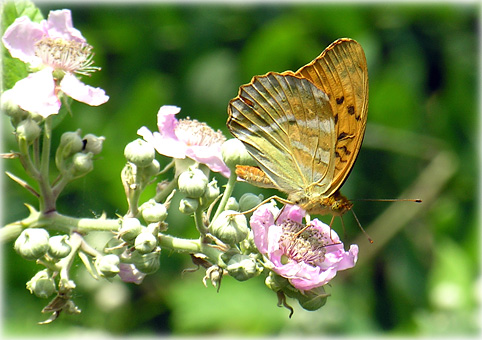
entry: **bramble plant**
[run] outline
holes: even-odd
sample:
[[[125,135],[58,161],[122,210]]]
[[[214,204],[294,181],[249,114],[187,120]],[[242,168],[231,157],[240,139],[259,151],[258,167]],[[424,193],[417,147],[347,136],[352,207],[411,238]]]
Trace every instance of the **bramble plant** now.
[[[328,295],[323,287],[341,270],[353,267],[357,261],[358,247],[353,244],[347,252],[337,234],[327,225],[316,219],[304,224],[305,212],[296,206],[287,205],[280,210],[272,202],[260,205],[262,198],[248,192],[238,199],[231,196],[237,180],[234,167],[239,164],[255,164],[242,143],[236,139],[226,140],[222,133],[197,120],[175,118],[181,108],[168,105],[161,106],[157,116],[158,132],[152,132],[143,126],[137,131],[140,137],[123,148],[126,164],[120,173],[129,209],[120,217],[79,218],[57,212],[56,201],[62,198],[62,191],[69,183],[90,173],[106,139],[80,130],[62,133],[57,149],[52,151],[52,142],[55,138],[53,119],[69,118],[58,114],[63,107],[70,111],[69,103],[72,99],[93,106],[101,105],[110,99],[103,90],[84,84],[78,78],[101,70],[93,62],[93,48],[73,25],[70,9],[51,11],[45,21],[39,17],[38,11],[30,8],[27,15],[18,17],[5,31],[2,41],[12,58],[24,62],[27,67],[4,69],[4,75],[16,80],[11,88],[4,89],[1,98],[2,111],[10,117],[18,147],[17,151],[2,155],[4,159],[18,159],[26,172],[22,174],[6,174],[38,199],[38,206],[27,205],[29,216],[0,228],[1,242],[14,241],[14,251],[27,260],[35,261],[42,267],[27,284],[27,290],[39,297],[52,299],[41,312],[52,314],[43,324],[52,322],[62,313],[81,313],[72,298],[76,285],[71,275],[73,261],[78,255],[90,274],[97,279],[113,280],[118,278],[127,283],[141,284],[145,276],[162,269],[159,259],[161,251],[174,251],[189,255],[206,270],[204,285],[209,281],[218,289],[224,274],[242,282],[262,274],[266,276],[266,286],[277,294],[279,303],[292,311],[285,297],[297,299],[302,307],[308,310],[317,310],[325,304]],[[187,239],[170,236],[169,229],[175,228],[175,221],[166,222],[171,208],[193,217],[193,227],[200,233],[197,239]],[[102,250],[88,244],[85,236],[94,231],[109,233],[112,237]],[[156,186],[156,195],[142,203],[140,197],[146,186]],[[220,186],[210,175],[211,171],[220,173],[228,179]],[[165,169],[161,169],[156,154],[173,159]],[[172,204],[173,195],[183,195],[178,207]],[[165,172],[174,166],[174,178],[165,178]],[[27,176],[36,183],[36,188],[20,177]],[[255,208],[249,220],[242,212]],[[56,169],[49,167],[52,156]]]

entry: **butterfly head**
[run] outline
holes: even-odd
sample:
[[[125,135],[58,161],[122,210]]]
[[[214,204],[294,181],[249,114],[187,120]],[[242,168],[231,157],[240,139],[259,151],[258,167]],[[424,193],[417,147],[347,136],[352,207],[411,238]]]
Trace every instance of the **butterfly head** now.
[[[297,193],[290,195],[289,200],[291,200],[298,205],[303,209],[310,214],[316,214],[323,215],[330,214],[336,216],[340,216],[352,209],[353,204],[344,196],[338,190],[328,197],[301,195]]]

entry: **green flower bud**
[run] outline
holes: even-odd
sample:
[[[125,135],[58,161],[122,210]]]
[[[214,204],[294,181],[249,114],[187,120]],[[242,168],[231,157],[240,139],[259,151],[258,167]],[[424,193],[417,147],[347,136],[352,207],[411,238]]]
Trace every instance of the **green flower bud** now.
[[[33,294],[40,298],[47,298],[53,294],[56,291],[55,282],[52,278],[48,276],[47,270],[42,270],[37,273],[31,280],[27,282],[26,286],[29,291]]]
[[[257,164],[250,154],[247,152],[246,148],[242,142],[235,138],[227,140],[223,143],[221,147],[221,151],[224,163],[231,169],[235,169],[236,165],[246,165],[257,166]]]
[[[22,231],[22,232],[16,240],[14,245],[14,249],[23,257],[28,260],[35,260],[45,255],[49,248],[49,236],[48,232],[44,229],[34,228],[29,228]]]
[[[151,274],[155,272],[159,269],[160,265],[160,249],[159,247],[154,251],[149,253],[143,254],[136,251],[132,254],[131,261],[135,266],[138,270],[146,274]]]
[[[235,197],[230,197],[227,202],[226,205],[225,209],[228,210],[233,210],[239,212],[239,205]]]
[[[236,254],[229,260],[226,268],[230,276],[234,278],[239,281],[244,281],[254,277],[260,274],[262,270],[257,264],[255,259],[247,255]]]
[[[49,245],[48,254],[53,258],[58,259],[66,257],[70,253],[72,248],[71,247],[69,241],[69,237],[66,235],[56,235],[58,236],[54,236],[49,239]]]
[[[275,292],[277,292],[284,289],[285,287],[290,286],[288,279],[282,277],[275,273],[270,271],[268,276],[266,277],[265,282],[266,286]]]
[[[110,254],[96,258],[95,265],[98,271],[102,277],[108,278],[112,278],[118,274],[120,270],[118,266],[119,266],[120,260],[118,256],[114,254]]]
[[[80,135],[82,130],[78,129],[77,131],[73,132],[66,132],[62,134],[59,146],[59,149],[63,150],[62,158],[66,158],[74,154],[82,151],[84,145],[82,139]]]
[[[95,155],[99,154],[102,150],[103,143],[105,139],[105,137],[98,137],[92,134],[86,134],[82,140],[84,144],[84,152],[91,152]]]
[[[124,252],[125,248],[123,245],[124,243],[123,241],[113,237],[106,244],[104,248],[104,253],[109,254],[114,254],[119,256]]]
[[[191,168],[183,173],[182,172],[178,179],[178,185],[179,191],[188,197],[193,198],[198,198],[202,196],[206,190],[208,183],[208,179],[202,170],[195,168]]]
[[[213,178],[211,182],[209,182],[203,195],[202,198],[203,207],[207,207],[208,206],[219,196],[220,192],[216,179]]]
[[[158,175],[160,171],[160,164],[155,158],[149,165],[144,168],[145,174],[145,175],[149,177]]]
[[[153,200],[151,200],[141,205],[140,210],[142,214],[142,216],[146,222],[147,223],[151,223],[160,222],[164,221],[167,217],[168,213],[166,208],[164,204],[158,203]]]
[[[119,235],[122,240],[129,243],[135,240],[136,237],[142,232],[143,228],[143,227],[140,222],[137,218],[123,218],[121,226],[119,230]]]
[[[309,311],[313,311],[317,310],[326,304],[327,299],[330,294],[326,293],[323,286],[321,286],[308,291],[304,291],[303,294],[299,294],[296,298],[298,299],[299,303],[304,309]]]
[[[226,210],[219,214],[219,215],[211,224],[209,228],[210,233],[226,244],[235,244],[240,242],[244,240],[247,236],[249,232],[247,225],[247,221],[245,216],[235,211],[230,210]]]
[[[262,194],[257,195],[250,193],[246,193],[241,196],[241,197],[239,201],[239,205],[240,211],[246,211],[251,209],[257,206],[262,202],[264,198]]]
[[[129,162],[133,163],[140,168],[146,167],[150,165],[154,159],[155,155],[155,150],[150,144],[145,141],[141,139],[136,139],[135,141],[131,142],[126,146],[124,150],[124,154],[126,158]]]
[[[18,125],[16,129],[16,134],[18,139],[23,139],[29,144],[30,144],[36,139],[40,136],[41,130],[41,129],[37,123],[31,119],[28,118],[28,119],[21,121]]]
[[[198,209],[199,205],[199,201],[198,199],[186,197],[181,199],[179,205],[179,211],[184,214],[188,214],[188,215],[192,214]]]
[[[84,153],[79,153],[81,152],[74,154],[73,159],[73,167],[72,169],[74,178],[80,177],[87,174],[88,173],[93,170],[94,166],[93,165],[93,154],[90,152],[86,154]]]
[[[155,249],[157,245],[157,240],[155,236],[149,231],[145,230],[142,232],[136,237],[135,242],[135,248],[139,253],[144,254],[149,253]]]
[[[20,122],[26,119],[29,115],[29,113],[20,108],[16,102],[14,96],[14,92],[10,89],[2,93],[0,99],[0,111],[11,117],[11,119],[13,126],[17,126]]]

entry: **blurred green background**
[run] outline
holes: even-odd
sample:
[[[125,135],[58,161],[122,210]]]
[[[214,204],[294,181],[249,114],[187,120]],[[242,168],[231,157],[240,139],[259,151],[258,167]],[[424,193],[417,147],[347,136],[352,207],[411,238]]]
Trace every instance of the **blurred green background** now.
[[[212,286],[202,286],[203,271],[181,275],[182,270],[193,266],[188,255],[163,253],[159,272],[146,278],[141,286],[90,280],[79,263],[73,272],[77,285],[75,301],[83,313],[77,316],[63,315],[50,326],[35,325],[47,317],[39,312],[48,303],[29,294],[24,285],[41,267],[21,259],[8,243],[3,248],[3,328],[7,336],[66,335],[177,335],[270,336],[278,335],[405,336],[478,335],[478,314],[480,298],[479,225],[477,203],[479,122],[478,118],[479,42],[477,34],[480,10],[477,4],[343,4],[321,3],[299,4],[179,4],[156,2],[148,4],[67,3],[38,3],[45,18],[49,10],[71,8],[74,24],[95,48],[95,64],[103,68],[84,82],[105,89],[111,100],[98,108],[74,102],[73,117],[67,116],[55,131],[54,140],[65,131],[77,130],[107,137],[93,173],[67,187],[58,205],[62,213],[93,218],[105,211],[109,217],[125,213],[126,203],[120,179],[124,145],[136,138],[136,130],[144,125],[155,131],[157,110],[164,104],[181,106],[180,118],[190,116],[230,135],[225,126],[227,103],[252,76],[272,71],[296,70],[316,57],[330,43],[340,37],[353,37],[364,47],[368,62],[370,82],[368,126],[362,150],[342,193],[351,198],[422,198],[424,203],[355,202],[354,211],[374,242],[371,246],[350,214],[345,215],[346,245],[356,241],[360,246],[359,264],[354,269],[339,273],[327,289],[332,295],[325,306],[316,312],[305,311],[294,301],[289,301],[296,311],[290,320],[286,309],[276,307],[276,295],[265,287],[261,277],[243,283],[226,276],[218,294]],[[3,180],[3,224],[26,217],[24,202],[35,204],[35,200],[10,180]],[[176,212],[175,205],[168,220],[171,234],[194,237],[192,220]],[[3,117],[3,153],[16,148],[7,118]],[[234,194],[239,198],[244,192],[274,194],[241,183]],[[17,161],[3,161],[4,169],[23,176]],[[333,227],[343,236],[339,218]],[[163,165],[169,160],[158,156]]]

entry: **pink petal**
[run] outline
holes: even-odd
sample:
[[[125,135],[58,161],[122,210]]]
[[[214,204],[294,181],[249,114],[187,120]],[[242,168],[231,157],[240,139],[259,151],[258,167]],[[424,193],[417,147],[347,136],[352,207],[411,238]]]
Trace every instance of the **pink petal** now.
[[[303,218],[306,214],[306,212],[298,206],[296,205],[286,205],[282,210],[276,221],[277,224],[283,224],[286,220],[290,220],[295,222],[297,223],[301,223]]]
[[[259,251],[264,254],[268,252],[268,231],[270,227],[274,225],[274,218],[272,210],[273,206],[269,204],[265,204],[256,209],[250,219],[250,225],[253,232],[254,242]]]
[[[220,172],[224,177],[229,177],[230,173],[229,168],[225,164],[222,159],[221,150],[221,146],[213,146],[209,147],[203,146],[188,146],[186,152],[186,156],[200,163],[205,164],[214,172]]]
[[[62,80],[60,84],[60,87],[63,92],[74,99],[92,106],[97,106],[102,104],[108,101],[109,97],[106,95],[104,90],[100,88],[96,88],[86,85],[76,78],[73,74],[67,73]]]
[[[30,74],[28,77],[17,82],[12,89],[13,94],[13,98],[12,100],[24,110],[39,114],[45,118],[53,114],[57,114],[60,108],[60,102],[55,93],[55,82],[52,73],[52,69],[47,68],[38,72]]]
[[[122,280],[122,281],[130,283],[141,284],[143,280],[146,275],[138,270],[133,264],[130,264],[120,263],[118,267],[119,267],[119,275]]]
[[[86,39],[82,36],[81,32],[73,27],[72,19],[70,10],[65,9],[63,10],[50,11],[46,25],[48,32],[49,37],[54,38],[61,38],[65,40],[72,40],[80,42],[86,42]]]
[[[157,117],[157,123],[159,131],[162,136],[168,137],[174,139],[178,139],[175,134],[175,129],[177,125],[178,121],[175,116],[176,114],[180,112],[181,108],[171,105],[164,105],[159,109]]]
[[[37,66],[41,61],[35,54],[35,42],[41,39],[45,33],[40,24],[32,22],[28,17],[24,16],[15,20],[13,24],[8,27],[4,34],[2,39],[3,43],[13,57],[21,60],[26,63],[28,63]]]
[[[186,158],[186,145],[178,140],[167,137],[163,137],[158,131],[153,133],[145,127],[141,127],[136,133],[144,138],[144,140],[153,146],[159,154],[174,158],[182,159]]]

